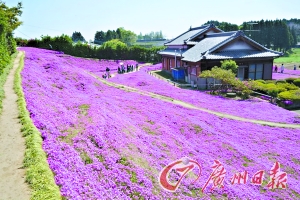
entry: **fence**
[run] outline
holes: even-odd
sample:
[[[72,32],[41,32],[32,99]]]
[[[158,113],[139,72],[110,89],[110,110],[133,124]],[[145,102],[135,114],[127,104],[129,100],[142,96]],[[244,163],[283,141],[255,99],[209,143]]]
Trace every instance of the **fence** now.
[[[149,68],[145,70],[147,73],[157,78],[165,81],[177,87],[191,87],[195,88],[199,90],[203,90],[222,89],[227,89],[231,86],[230,85],[224,84],[222,84],[222,81],[217,79],[211,78],[203,78],[197,77],[196,80],[192,80],[191,83],[185,84],[176,82],[165,78],[153,72],[156,71],[161,70],[161,68],[153,68],[149,69]]]

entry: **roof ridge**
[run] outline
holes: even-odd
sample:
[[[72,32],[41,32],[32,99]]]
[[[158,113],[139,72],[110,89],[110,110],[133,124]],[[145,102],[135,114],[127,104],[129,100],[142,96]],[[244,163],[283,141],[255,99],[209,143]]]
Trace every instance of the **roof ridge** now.
[[[212,33],[207,33],[206,36],[220,35],[228,35],[237,33],[239,31],[228,31],[230,32],[226,32]]]
[[[209,25],[203,25],[201,26],[188,29],[190,30],[194,30],[206,28],[211,26]]]
[[[238,34],[234,33],[230,36],[229,34],[229,37],[217,44],[215,46],[208,50],[209,51],[211,52],[218,48],[222,45],[225,44],[238,36],[236,35]]]
[[[205,25],[207,26],[194,27],[196,28],[191,28],[187,31],[183,33],[171,40],[163,44],[167,44],[172,42],[183,35],[191,31],[197,30],[200,29],[204,29],[210,27],[210,25]],[[190,38],[192,37],[190,37],[185,40],[182,41],[186,41]],[[199,33],[199,32],[193,35],[193,36]],[[202,32],[201,30],[200,32]]]

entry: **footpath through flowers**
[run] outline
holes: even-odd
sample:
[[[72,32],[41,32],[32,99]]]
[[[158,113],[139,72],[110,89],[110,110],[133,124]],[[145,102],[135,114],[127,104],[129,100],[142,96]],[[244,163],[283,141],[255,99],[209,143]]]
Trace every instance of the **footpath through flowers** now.
[[[52,51],[30,48],[21,48],[26,52],[25,65],[22,75],[23,80],[22,84],[27,105],[32,120],[41,133],[43,140],[43,148],[47,154],[50,167],[55,175],[55,180],[63,196],[68,199],[186,199],[214,198],[269,199],[275,198],[294,199],[300,194],[299,177],[300,150],[299,143],[300,129],[274,127],[220,117],[202,110],[192,109],[167,101],[163,101],[146,94],[155,93],[170,99],[177,99],[204,108],[251,119],[288,123],[296,126],[300,125],[296,114],[279,108],[259,106],[264,102],[249,101],[237,102],[209,96],[199,92],[180,90],[157,80],[141,70],[140,72],[118,75],[114,78],[100,81],[88,73],[102,75],[97,70],[104,70],[108,64],[111,69],[117,69],[118,64],[113,61],[107,61],[103,68],[98,60],[91,60],[69,56]],[[162,189],[158,181],[159,173],[168,163],[187,156],[201,163],[203,177],[209,177],[211,173],[211,165],[216,158],[225,166],[229,178],[240,170],[253,174],[261,169],[271,169],[276,161],[281,164],[281,170],[288,175],[287,189],[268,190],[255,185],[229,185],[223,189],[210,190],[211,184],[206,188],[207,192],[203,194],[199,192],[205,183],[206,179],[199,179],[191,189],[190,184],[197,178],[198,170],[194,169],[182,181],[176,192],[171,193]],[[126,85],[142,89],[144,94],[137,92],[130,92],[109,86],[112,82],[121,83],[122,79],[127,79]],[[144,80],[138,80],[141,74]],[[135,61],[122,61],[135,63]],[[267,181],[261,184],[267,185]]]

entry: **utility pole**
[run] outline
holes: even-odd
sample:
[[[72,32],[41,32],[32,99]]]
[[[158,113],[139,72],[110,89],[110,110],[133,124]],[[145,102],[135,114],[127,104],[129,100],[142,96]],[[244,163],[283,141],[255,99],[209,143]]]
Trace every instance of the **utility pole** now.
[[[247,24],[251,25],[249,26],[249,30],[245,30],[245,31],[249,31],[250,33],[249,32],[249,37],[251,37],[251,32],[256,31],[261,31],[259,30],[253,30],[253,25],[259,24],[255,22],[248,22]]]

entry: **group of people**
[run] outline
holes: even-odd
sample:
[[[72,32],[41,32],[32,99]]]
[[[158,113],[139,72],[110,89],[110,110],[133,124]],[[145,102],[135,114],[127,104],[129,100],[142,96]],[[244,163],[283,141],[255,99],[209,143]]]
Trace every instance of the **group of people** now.
[[[284,71],[284,65],[282,64],[280,69],[280,73],[283,73]],[[278,70],[278,68],[276,64],[274,70],[277,74]],[[295,64],[293,69],[296,70],[296,66]],[[300,69],[300,64],[299,67]]]
[[[110,69],[108,66],[106,69],[106,73],[101,76],[105,79],[106,79],[111,77],[110,73]]]
[[[118,68],[118,74],[122,74],[126,72],[128,73],[129,72],[134,71],[134,68],[137,72],[139,67],[137,63],[134,67],[134,65],[128,65],[128,63],[125,71],[125,67],[122,63],[120,68],[120,65]],[[107,79],[111,77],[110,72],[110,68],[108,67],[106,67],[106,74],[105,72],[102,76],[102,78]]]
[[[118,69],[118,73],[121,74],[125,73],[126,71],[127,73],[135,70],[134,69],[134,67],[137,72],[138,70],[138,64],[136,64],[135,68],[134,65],[128,65],[128,63],[125,71],[125,67],[122,63],[121,68],[119,65]]]

